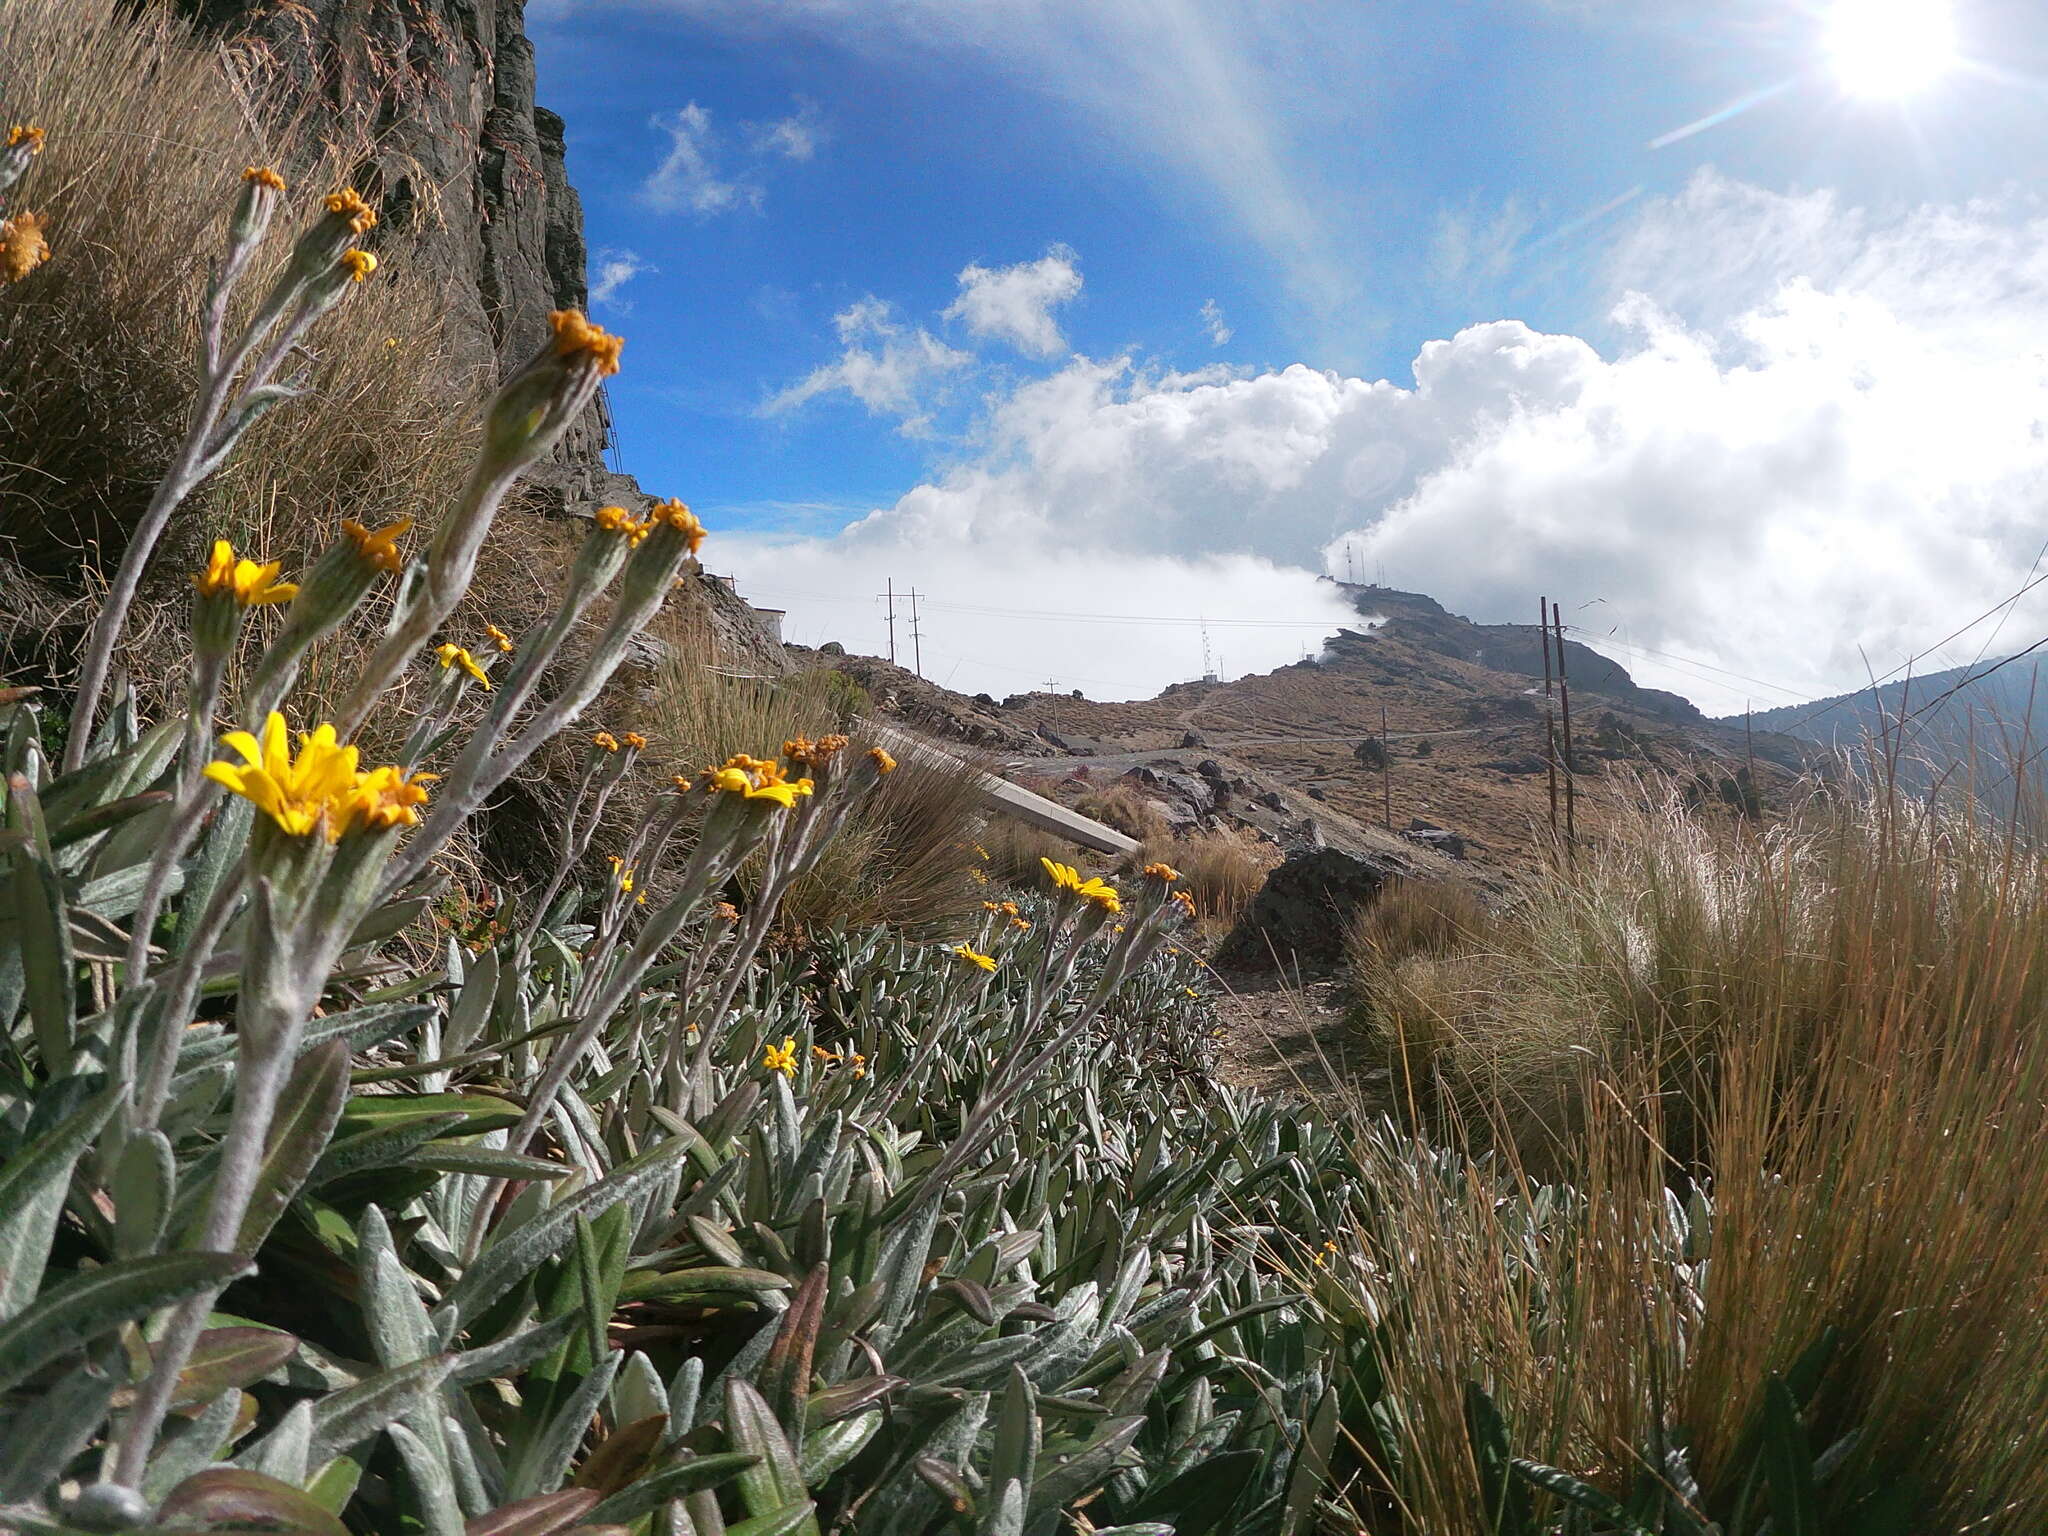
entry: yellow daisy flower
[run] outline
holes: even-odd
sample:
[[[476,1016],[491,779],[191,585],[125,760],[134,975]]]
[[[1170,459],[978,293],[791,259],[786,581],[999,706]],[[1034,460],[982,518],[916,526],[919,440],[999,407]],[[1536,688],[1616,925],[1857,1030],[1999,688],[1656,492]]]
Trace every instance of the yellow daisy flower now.
[[[468,650],[450,642],[437,647],[434,653],[443,669],[458,668],[488,691],[492,686],[487,675]]]
[[[244,608],[282,603],[296,596],[299,589],[295,583],[276,581],[281,562],[262,563],[237,558],[228,540],[215,540],[207,569],[192,578],[195,587],[204,596],[230,597],[238,607]]]

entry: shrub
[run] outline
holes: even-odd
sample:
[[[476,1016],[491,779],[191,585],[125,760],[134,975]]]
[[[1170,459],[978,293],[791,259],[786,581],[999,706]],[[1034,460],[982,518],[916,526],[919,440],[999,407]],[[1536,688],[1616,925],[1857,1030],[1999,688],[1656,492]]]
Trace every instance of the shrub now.
[[[986,854],[982,867],[990,880],[1002,885],[1031,888],[1043,879],[1041,859],[1066,864],[1083,864],[1094,856],[1051,833],[1010,816],[998,814],[988,816],[973,837],[978,854]]]
[[[741,755],[658,793],[634,792],[647,744],[602,732],[577,746],[552,879],[528,906],[438,905],[434,859],[485,801],[597,697],[668,596],[704,530],[678,502],[585,529],[548,616],[503,653],[427,646],[461,601],[506,495],[616,367],[617,340],[564,313],[548,346],[498,394],[469,487],[419,555],[399,528],[345,528],[304,572],[240,558],[221,544],[195,584],[187,707],[150,724],[130,691],[78,693],[62,767],[44,757],[34,690],[0,693],[6,787],[0,939],[0,1395],[0,1519],[36,1529],[404,1530],[720,1529],[939,1532],[961,1511],[992,1527],[1050,1533],[1071,1504],[1137,1522],[1188,1507],[1203,1462],[1202,1501],[1274,1530],[1308,1487],[1285,1472],[1319,1368],[1277,1394],[1209,1381],[1278,1309],[1258,1232],[1309,1224],[1324,1187],[1296,1176],[1336,1144],[1269,1109],[1193,1092],[1147,1062],[1206,1059],[1190,974],[1163,953],[1179,909],[1162,880],[1126,893],[1062,875],[1026,918],[988,911],[968,942],[940,949],[878,934],[819,934],[796,970],[765,948],[784,903],[903,768],[841,742],[791,742],[787,763]],[[350,295],[360,200],[341,192],[300,233],[285,294],[240,342],[207,362],[206,438],[173,465],[157,503],[168,516],[231,448],[264,378],[264,342]],[[285,721],[307,656],[396,575],[390,622],[327,723],[293,741]],[[256,174],[237,195],[222,291],[286,203]],[[569,884],[614,798],[638,800],[619,859],[594,891]],[[433,909],[460,923],[424,975],[390,942]],[[381,714],[397,761],[367,769],[349,739]],[[94,625],[98,655],[112,653],[128,610],[111,601]],[[215,751],[213,717],[223,708],[261,724]],[[750,869],[744,913],[715,898]],[[264,606],[283,610],[264,640],[244,628]],[[1072,1184],[1064,1164],[1084,1148],[1091,1177]]]
[[[982,864],[974,845],[982,811],[979,784],[986,764],[935,748],[929,752],[903,752],[900,767],[853,814],[810,873],[785,896],[782,912],[794,928],[888,924],[925,937],[959,936],[978,915],[983,891],[968,873]],[[703,660],[716,649],[702,636],[686,640],[659,674],[643,719],[657,768],[686,774],[724,756],[725,744],[737,741],[775,741],[860,730],[867,696],[850,678],[828,667],[777,677],[735,676]]]
[[[1168,828],[1162,812],[1156,802],[1132,785],[1119,783],[1087,791],[1074,802],[1074,810],[1141,842],[1156,841],[1168,835]]]
[[[1234,926],[1272,868],[1280,862],[1279,850],[1248,832],[1231,826],[1149,842],[1133,859],[1133,863],[1163,862],[1181,872],[1184,888],[1191,892],[1199,918],[1208,932],[1220,932]]]
[[[1390,1335],[1388,1402],[1408,1418],[1410,1497],[1423,1529],[1466,1528],[1485,1486],[1455,1431],[1493,1412],[1469,1399],[1479,1378],[1521,1453],[1574,1474],[1546,1485],[1593,1509],[1584,1478],[1652,1525],[1685,1498],[1687,1529],[1755,1530],[1768,1509],[1782,1529],[1792,1460],[1817,1529],[2034,1529],[2048,1512],[2048,1446],[2025,1405],[2048,1376],[2048,1325],[2030,1301],[2048,1279],[2037,1231],[2048,1196],[2032,1173],[2048,1143],[2048,1042],[2036,1027],[2048,979],[2048,872],[2038,855],[1976,817],[1881,800],[1813,805],[1800,825],[1759,835],[1660,805],[1524,897],[1480,948],[1440,953],[1432,996],[1443,1026],[1434,1072],[1445,1095],[1433,1134],[1459,1143],[1469,1125],[1505,1179],[1446,1197],[1412,1147],[1384,1168],[1381,1218],[1363,1238],[1384,1267],[1362,1286],[1361,1304],[1407,1308],[1415,1324]],[[1678,1465],[1686,1470],[1645,1490],[1630,1466]],[[1539,1166],[1572,1188],[1524,1198]],[[1527,1226],[1543,1210],[1578,1213],[1543,1234]]]

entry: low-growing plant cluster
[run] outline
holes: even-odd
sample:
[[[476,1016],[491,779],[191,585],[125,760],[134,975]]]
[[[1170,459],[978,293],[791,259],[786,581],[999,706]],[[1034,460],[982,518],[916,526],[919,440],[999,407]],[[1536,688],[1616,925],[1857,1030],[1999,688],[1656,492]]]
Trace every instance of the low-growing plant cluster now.
[[[71,698],[0,692],[0,1530],[688,1536],[1430,1533],[1573,1536],[2037,1530],[2048,1515],[2041,1179],[2048,890],[2038,852],[1969,822],[1893,803],[1781,829],[1709,829],[1669,809],[1494,914],[1414,888],[1359,930],[1367,1005],[1400,1062],[1404,1122],[1320,1116],[1217,1080],[1210,976],[1174,939],[1242,883],[1237,846],[1208,874],[1155,859],[1110,881],[1014,839],[975,858],[1031,888],[976,884],[965,936],[789,919],[849,848],[913,847],[895,758],[851,729],[674,747],[583,722],[707,535],[681,501],[596,513],[532,626],[469,633],[464,602],[507,495],[619,365],[621,343],[572,311],[490,403],[467,484],[431,528],[358,509],[302,572],[216,544],[192,585],[184,706],[149,719],[117,668],[124,624],[160,542],[255,426],[318,384],[300,341],[359,289],[377,210],[347,187],[298,206],[278,171],[252,165],[240,180],[200,315],[190,411],[93,624]],[[552,743],[569,772],[544,877],[489,904],[436,868],[487,802]],[[308,656],[345,624],[372,636],[340,689],[307,687]],[[1,192],[29,173],[44,136],[22,123],[0,155]],[[61,240],[0,290],[12,305],[65,256]]]
[[[1332,1381],[1274,1252],[1342,1206],[1334,1136],[1207,1087],[1193,972],[1164,952],[1187,903],[1163,865],[1123,889],[1048,861],[1045,898],[990,906],[972,939],[945,947],[828,931],[800,952],[767,950],[779,908],[896,768],[888,752],[827,735],[643,787],[640,737],[599,731],[585,747],[551,882],[439,941],[439,965],[423,974],[390,945],[436,910],[435,855],[513,772],[589,707],[705,535],[680,501],[595,518],[544,623],[472,649],[448,629],[506,493],[618,365],[620,344],[573,312],[490,405],[479,462],[436,530],[351,520],[303,574],[241,556],[223,541],[195,576],[187,709],[148,722],[110,662],[155,541],[256,420],[309,387],[294,342],[372,267],[357,241],[377,214],[349,188],[322,198],[245,320],[234,291],[292,202],[282,175],[253,166],[241,182],[204,310],[200,382],[182,444],[108,588],[66,722],[49,722],[32,689],[0,695],[6,790],[0,1104],[0,1527],[51,1530],[796,1531],[1054,1530],[1082,1507],[1099,1529],[1300,1528],[1325,1486],[1310,1418]],[[307,651],[372,601],[388,615],[333,718],[293,732],[294,684]],[[573,884],[614,800],[640,804],[596,889]],[[545,694],[564,637],[602,602],[607,618]],[[393,760],[371,766],[352,740],[375,722]]]

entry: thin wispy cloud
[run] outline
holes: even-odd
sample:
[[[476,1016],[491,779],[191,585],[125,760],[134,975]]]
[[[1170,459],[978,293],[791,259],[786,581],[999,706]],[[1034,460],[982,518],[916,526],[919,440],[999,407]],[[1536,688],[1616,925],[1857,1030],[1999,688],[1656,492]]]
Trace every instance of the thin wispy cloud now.
[[[1227,0],[992,0],[969,6],[949,0],[809,0],[801,6],[764,7],[749,0],[657,0],[661,8],[756,37],[798,30],[856,49],[900,55],[906,48],[995,61],[1003,73],[1059,99],[1120,152],[1173,169],[1272,265],[1311,329],[1350,330],[1361,284],[1358,242],[1369,237],[1331,186],[1323,133],[1354,113],[1357,80],[1385,66],[1375,28],[1361,25],[1348,0],[1305,0],[1285,6],[1245,6]]]
[[[758,208],[762,196],[760,187],[720,174],[713,133],[712,114],[693,100],[677,112],[655,116],[651,125],[669,136],[670,146],[662,161],[641,186],[641,198],[650,206],[663,212],[688,212],[704,218],[743,207]]]
[[[765,178],[776,163],[812,161],[828,134],[817,108],[805,102],[792,116],[720,130],[711,110],[692,100],[678,111],[655,115],[650,126],[669,137],[668,151],[640,187],[640,201],[660,212],[689,213],[704,218],[740,210],[761,210],[766,197]]]
[[[770,396],[761,408],[763,415],[783,415],[825,395],[843,393],[860,402],[871,414],[897,418],[899,431],[914,437],[928,432],[937,392],[947,378],[972,364],[972,354],[947,346],[923,327],[900,323],[890,305],[869,295],[835,315],[834,323],[842,348],[839,358]]]
[[[619,297],[620,289],[640,275],[658,270],[630,249],[600,249],[595,256],[596,276],[590,286],[589,296],[592,303],[623,312],[630,309],[630,302]]]
[[[1223,311],[1214,299],[1205,300],[1198,313],[1213,345],[1220,347],[1226,345],[1234,334],[1233,328],[1227,323]]]
[[[823,124],[816,108],[807,103],[800,111],[790,116],[767,122],[750,125],[748,137],[756,153],[801,162],[812,160],[824,136]]]

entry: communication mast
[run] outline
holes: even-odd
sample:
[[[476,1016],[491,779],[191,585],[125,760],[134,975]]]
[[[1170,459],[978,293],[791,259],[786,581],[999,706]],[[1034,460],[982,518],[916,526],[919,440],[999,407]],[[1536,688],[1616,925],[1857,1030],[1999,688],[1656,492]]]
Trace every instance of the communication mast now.
[[[1202,648],[1202,682],[1211,683],[1219,682],[1218,667],[1212,649],[1205,618],[1200,625]]]

